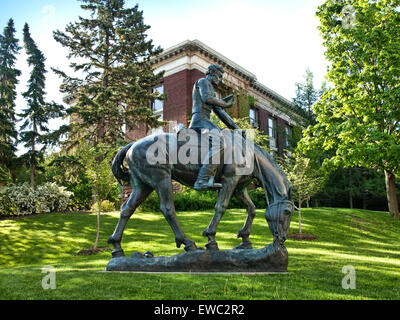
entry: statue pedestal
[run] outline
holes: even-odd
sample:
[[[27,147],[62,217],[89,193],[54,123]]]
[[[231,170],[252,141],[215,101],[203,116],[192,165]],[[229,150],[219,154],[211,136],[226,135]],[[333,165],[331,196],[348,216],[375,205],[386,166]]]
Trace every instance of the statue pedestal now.
[[[223,250],[212,251],[208,250],[199,250],[186,252],[169,257],[162,256],[158,257],[147,257],[138,253],[134,253],[131,258],[125,257],[116,257],[111,259],[108,264],[106,270],[109,271],[132,271],[155,272],[258,272],[287,272],[288,258],[288,253],[285,247],[272,242],[271,244],[261,249],[245,249]]]

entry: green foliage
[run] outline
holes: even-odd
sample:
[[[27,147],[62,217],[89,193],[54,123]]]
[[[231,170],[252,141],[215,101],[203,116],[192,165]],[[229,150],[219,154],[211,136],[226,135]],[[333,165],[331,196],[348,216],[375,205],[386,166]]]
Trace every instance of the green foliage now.
[[[306,136],[301,143],[303,149],[333,150],[333,155],[325,161],[331,166],[356,166],[385,171],[388,176],[398,175],[400,171],[400,110],[399,106],[400,88],[399,84],[400,70],[400,22],[399,1],[382,1],[352,0],[344,1],[328,0],[319,7],[317,13],[321,23],[320,29],[326,50],[325,55],[330,63],[327,78],[333,85],[314,106],[314,111],[317,115],[316,125],[307,129]],[[398,203],[395,194],[394,178],[387,185],[389,211],[398,218]],[[355,13],[355,21],[350,25],[344,24],[343,11],[347,5],[353,6]]]
[[[81,142],[80,147],[80,156],[82,160],[82,163],[85,169],[85,173],[93,189],[96,200],[101,202],[106,199],[111,192],[117,187],[117,182],[111,170],[111,165],[115,151],[113,148],[100,143],[96,146],[90,146],[85,142]]]
[[[382,172],[377,172],[374,170],[363,168],[346,168],[340,167],[329,174],[329,176],[323,190],[314,196],[314,200],[318,200],[321,206],[340,207],[349,207],[351,206],[366,209],[380,210],[387,211],[387,203],[385,197],[385,189],[384,176]]]
[[[233,120],[241,129],[242,130],[252,130],[254,133],[254,142],[264,149],[268,152],[269,150],[269,139],[267,134],[257,128],[254,128],[250,123],[249,118],[247,115],[246,117],[240,118],[233,118]],[[211,114],[211,121],[215,123],[216,125],[222,129],[227,129],[227,127],[215,114]]]
[[[326,90],[326,85],[324,82],[321,89],[315,89],[313,81],[314,75],[308,68],[304,77],[304,83],[296,83],[296,96],[293,100],[293,102],[299,109],[305,111],[304,115],[306,121],[301,124],[305,127],[311,124],[315,124],[315,116],[312,110],[312,107],[319,99]]]
[[[292,197],[298,204],[300,208],[302,203],[302,202],[315,194],[323,188],[325,183],[325,178],[312,164],[311,160],[302,156],[298,153],[293,153],[289,155],[285,155],[285,157],[281,163],[282,168],[291,184],[292,190]]]
[[[58,212],[66,210],[70,202],[71,192],[67,191],[64,187],[60,187],[53,183],[47,183],[39,186],[35,189],[27,183],[16,185],[11,185],[3,188],[0,193],[0,215],[23,215],[39,213],[45,213]]]
[[[96,239],[93,248],[97,249],[100,230],[100,222],[101,204],[117,186],[117,182],[112,173],[111,166],[112,161],[115,151],[112,147],[99,143],[95,146],[88,145],[87,141],[80,143],[80,154],[85,170],[86,175],[91,184],[95,201],[98,204],[97,227]]]
[[[48,120],[61,116],[63,107],[54,103],[47,103],[44,101],[45,93],[45,62],[45,58],[43,54],[38,48],[35,42],[31,37],[28,24],[24,25],[24,39],[25,47],[28,57],[28,64],[33,67],[28,82],[28,90],[22,94],[26,100],[28,105],[19,116],[23,119],[23,123],[20,128],[20,133],[21,141],[28,150],[25,154],[21,156],[22,161],[31,168],[31,184],[34,185],[34,179],[36,171],[43,160],[46,147],[50,142],[48,134],[49,133],[48,124]]]
[[[83,162],[77,149],[64,156],[60,154],[55,153],[46,158],[44,165],[45,169],[45,181],[53,181],[60,185],[64,186],[70,191],[74,193],[71,199],[71,210],[81,210],[90,209],[92,201],[92,187],[90,182],[85,173]]]
[[[285,134],[288,144],[287,149],[291,151],[295,150],[297,148],[298,142],[302,139],[303,131],[302,127],[298,126],[300,125],[296,125],[292,127],[292,130],[291,135],[289,135]]]
[[[215,208],[217,198],[217,194],[212,191],[199,192],[189,188],[188,188],[181,192],[174,193],[174,204],[177,211],[210,210]],[[155,212],[160,211],[160,206],[157,194],[154,191],[141,205],[138,209],[140,211],[150,211]],[[259,188],[248,191],[250,197],[257,208],[266,208],[266,203],[264,191]],[[233,196],[227,208],[240,208],[242,207],[237,199]]]
[[[236,100],[238,107],[238,118],[242,118],[247,117],[248,119],[249,115],[250,105],[250,101],[254,102],[255,103],[256,102],[254,98],[254,101],[249,98],[250,97],[244,89],[240,88],[237,92],[236,96]]]
[[[54,70],[63,80],[60,90],[66,94],[66,99],[71,105],[67,113],[73,118],[69,126],[64,126],[57,132],[61,135],[69,132],[68,145],[74,145],[82,138],[94,144],[101,142],[108,144],[117,144],[124,141],[124,127],[144,124],[150,127],[156,127],[161,124],[148,106],[157,99],[162,100],[163,96],[151,89],[158,84],[163,77],[162,73],[154,75],[150,62],[151,58],[161,52],[161,47],[155,48],[151,40],[147,40],[146,32],[150,27],[143,22],[143,12],[138,10],[138,5],[132,8],[124,8],[124,0],[108,0],[102,1],[88,0],[80,7],[90,14],[90,18],[79,17],[78,21],[67,25],[64,32],[58,30],[54,32],[54,39],[69,50],[70,67],[74,70],[75,74],[71,76],[60,70]]]
[[[116,210],[115,203],[112,202],[108,200],[103,200],[101,203],[101,211],[104,212],[111,212]],[[95,202],[90,210],[94,212],[98,212],[99,208],[98,202]]]
[[[10,198],[7,187],[0,189],[0,216],[11,216],[15,214],[16,214],[16,210],[15,210],[13,202]]]
[[[17,78],[22,73],[14,67],[16,62],[16,56],[20,48],[18,44],[18,39],[14,37],[15,31],[13,19],[10,19],[2,35],[0,35],[0,182],[8,182],[15,179],[17,163],[15,154],[18,134],[16,129],[15,106]]]
[[[248,95],[248,101],[249,107],[256,107],[257,99],[254,97],[250,95]]]

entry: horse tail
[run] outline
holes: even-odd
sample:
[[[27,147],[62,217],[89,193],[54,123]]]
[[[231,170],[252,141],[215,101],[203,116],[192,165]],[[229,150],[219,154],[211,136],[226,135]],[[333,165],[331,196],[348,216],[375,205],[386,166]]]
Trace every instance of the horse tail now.
[[[126,154],[129,149],[133,144],[133,142],[131,142],[120,150],[114,158],[112,164],[112,171],[114,176],[122,186],[121,180],[126,182],[130,182],[130,175],[129,170],[124,169],[123,162],[125,158]]]

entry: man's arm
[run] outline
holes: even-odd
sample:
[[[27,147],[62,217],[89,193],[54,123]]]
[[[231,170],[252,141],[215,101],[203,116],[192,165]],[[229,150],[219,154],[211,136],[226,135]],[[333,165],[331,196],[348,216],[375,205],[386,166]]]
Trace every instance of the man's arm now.
[[[213,108],[213,110],[220,120],[230,129],[240,129],[229,115],[220,107],[217,107],[217,106]]]
[[[213,88],[211,84],[205,79],[202,79],[198,82],[198,86],[201,97],[204,102],[205,103],[212,106],[224,108],[228,108],[233,106],[233,102],[234,100],[232,95],[229,96],[223,99],[219,99],[215,97],[215,93]]]

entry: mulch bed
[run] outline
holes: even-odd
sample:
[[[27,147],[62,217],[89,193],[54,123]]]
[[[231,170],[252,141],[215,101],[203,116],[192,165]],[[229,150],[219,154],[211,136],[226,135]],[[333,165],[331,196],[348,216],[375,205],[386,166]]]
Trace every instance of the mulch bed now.
[[[99,252],[111,251],[112,250],[108,247],[103,247],[105,248],[99,248],[95,249],[93,248],[80,250],[77,254],[78,255],[90,255],[95,254]]]
[[[298,233],[294,233],[296,234],[289,234],[288,237],[289,239],[298,240],[303,240],[310,241],[318,239],[318,237],[314,235],[308,234]]]

